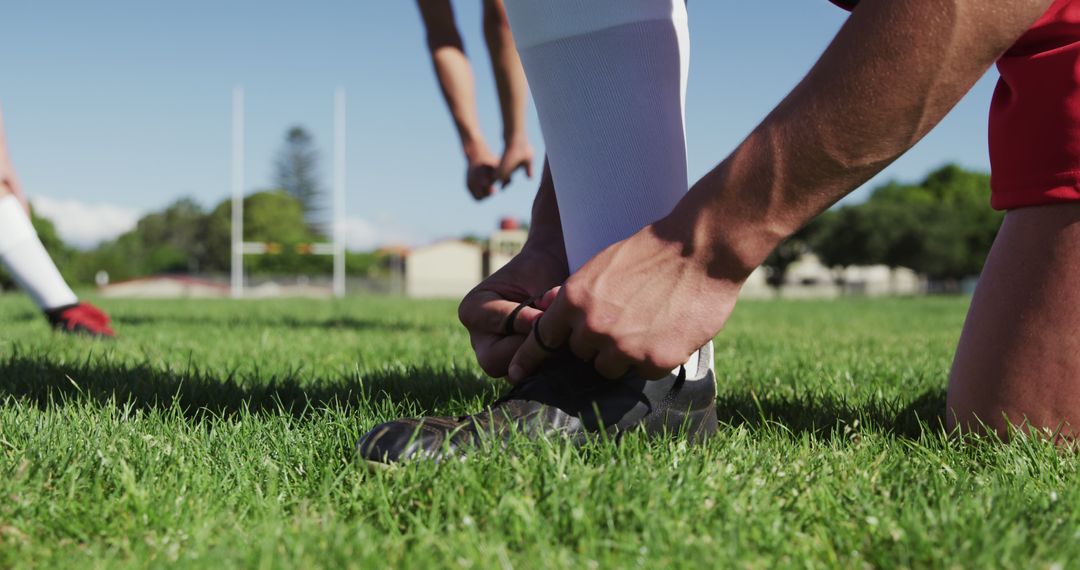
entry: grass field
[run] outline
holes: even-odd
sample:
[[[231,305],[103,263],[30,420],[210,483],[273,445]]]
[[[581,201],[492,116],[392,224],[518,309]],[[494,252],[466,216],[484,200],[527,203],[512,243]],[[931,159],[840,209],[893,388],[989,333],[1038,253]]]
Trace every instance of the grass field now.
[[[0,304],[0,567],[35,566],[343,567],[580,568],[872,567],[1061,568],[1080,567],[1080,480],[1077,456],[1040,442],[956,442],[940,430],[948,367],[966,307],[965,299],[743,303],[717,342],[720,434],[701,447],[630,436],[619,446],[600,444],[579,451],[558,442],[514,442],[509,452],[486,451],[458,464],[417,464],[391,472],[370,473],[356,464],[352,447],[359,436],[378,422],[403,415],[468,412],[494,397],[502,386],[479,373],[452,303],[356,298],[344,302],[106,301],[122,338],[112,343],[56,336],[22,296],[3,296]]]

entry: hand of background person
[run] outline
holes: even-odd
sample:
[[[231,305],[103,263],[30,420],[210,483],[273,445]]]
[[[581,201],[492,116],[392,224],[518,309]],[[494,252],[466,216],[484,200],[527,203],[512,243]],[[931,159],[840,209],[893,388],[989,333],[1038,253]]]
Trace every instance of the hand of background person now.
[[[540,319],[536,328],[546,349],[539,344],[533,330],[513,357],[508,370],[510,381],[516,383],[531,374],[551,353],[548,349],[566,346],[580,359],[590,362],[603,377],[616,379],[631,370],[647,379],[661,378],[686,361],[692,353],[712,339],[724,325],[733,309],[745,275],[734,279],[720,277],[710,270],[710,253],[688,246],[684,239],[674,239],[654,225],[600,252],[567,280],[542,315],[529,315],[532,320]]]
[[[524,169],[526,176],[531,179],[533,175],[533,167],[534,151],[526,139],[521,141],[514,141],[507,144],[495,173],[495,179],[499,181],[502,187],[507,186],[510,182],[514,172],[520,169]]]
[[[467,162],[466,183],[468,190],[475,200],[480,201],[494,194],[497,170],[499,163],[499,157],[485,148],[466,154]]]
[[[510,360],[525,341],[535,320],[555,297],[553,292],[536,301],[536,307],[526,307],[519,311],[511,325],[512,334],[508,334],[507,320],[520,303],[552,289],[566,279],[568,272],[565,254],[560,243],[555,247],[547,248],[528,245],[506,265],[490,276],[468,293],[459,305],[459,319],[469,332],[472,345],[481,368],[492,377],[506,377]]]

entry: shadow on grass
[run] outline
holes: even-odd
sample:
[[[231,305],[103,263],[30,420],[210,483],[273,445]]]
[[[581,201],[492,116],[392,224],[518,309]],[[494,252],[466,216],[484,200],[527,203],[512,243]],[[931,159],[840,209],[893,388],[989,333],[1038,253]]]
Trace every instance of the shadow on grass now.
[[[909,404],[878,400],[856,404],[826,396],[795,398],[761,397],[752,392],[739,392],[719,395],[717,403],[719,421],[723,424],[760,429],[777,426],[796,434],[811,434],[824,438],[847,437],[852,432],[844,432],[858,422],[863,426],[872,426],[904,438],[917,439],[928,429],[937,429],[945,424],[946,390],[938,388],[925,391]]]
[[[346,413],[408,410],[413,413],[430,414],[450,403],[480,396],[494,397],[500,386],[463,370],[423,368],[387,369],[369,372],[361,379],[345,374],[336,377],[310,378],[291,371],[264,376],[258,371],[217,375],[193,369],[185,371],[163,370],[148,365],[92,362],[58,364],[14,355],[0,361],[0,402],[10,397],[43,408],[72,400],[91,400],[103,405],[123,404],[146,410],[178,408],[187,417],[230,416],[240,412],[286,414],[302,417],[322,408],[332,407]]]
[[[149,315],[112,315],[112,322],[119,327],[127,325],[139,326],[150,325],[174,326],[179,324],[198,326],[226,326],[284,327],[294,329],[345,329],[361,331],[418,332],[429,332],[457,325],[446,325],[440,326],[421,322],[386,320],[347,317],[309,318],[252,314],[238,314],[234,316],[211,316],[170,314],[157,316]],[[15,321],[29,321],[40,320],[43,324],[45,320],[39,313],[28,311],[13,314],[6,320]]]
[[[426,415],[444,410],[447,404],[480,397],[490,401],[502,390],[502,385],[460,369],[427,367],[384,369],[366,373],[361,380],[346,374],[333,377],[309,378],[294,370],[265,377],[258,371],[217,375],[198,370],[163,370],[149,365],[89,361],[58,364],[14,354],[0,361],[0,402],[11,397],[43,408],[70,400],[91,400],[103,405],[127,404],[145,410],[177,408],[190,418],[231,416],[240,412],[282,414],[303,417],[328,406],[346,413],[391,414],[404,409],[413,414]],[[746,427],[757,430],[779,428],[794,434],[812,434],[821,438],[849,437],[845,429],[857,422],[907,438],[919,438],[927,427],[944,425],[945,389],[928,390],[907,405],[897,401],[877,400],[856,404],[828,396],[785,397],[759,396],[748,390],[720,394],[716,403],[720,424]]]

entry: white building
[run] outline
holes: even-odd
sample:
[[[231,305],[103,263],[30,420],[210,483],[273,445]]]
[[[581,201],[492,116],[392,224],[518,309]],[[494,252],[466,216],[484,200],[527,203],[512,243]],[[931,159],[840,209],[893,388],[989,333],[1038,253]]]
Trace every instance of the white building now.
[[[483,278],[484,251],[479,245],[461,240],[452,239],[440,241],[411,250],[405,261],[405,292],[407,296],[417,298],[441,297],[446,298],[461,298]]]
[[[872,297],[890,295],[916,295],[926,291],[926,280],[914,271],[905,267],[891,268],[885,265],[875,265],[873,266],[856,266],[848,267],[837,270],[837,276],[845,294],[854,295],[862,295]]]
[[[488,261],[485,274],[489,275],[502,267],[521,251],[528,236],[528,231],[517,227],[505,228],[509,224],[504,223],[502,228],[494,232],[490,239],[488,249]]]
[[[806,253],[788,266],[784,276],[784,281],[779,294],[783,298],[830,298],[837,297],[840,293],[840,288],[836,285],[834,271],[823,264],[817,256],[811,253]]]
[[[119,282],[103,286],[98,290],[101,296],[111,298],[216,298],[229,296],[230,288],[225,284],[192,277],[175,275],[160,275]]]

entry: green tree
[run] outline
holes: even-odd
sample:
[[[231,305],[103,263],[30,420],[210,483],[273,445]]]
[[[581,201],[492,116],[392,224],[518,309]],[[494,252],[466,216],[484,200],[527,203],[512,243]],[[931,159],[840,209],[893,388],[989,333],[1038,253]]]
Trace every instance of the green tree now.
[[[935,279],[957,279],[979,273],[1004,216],[989,207],[989,175],[967,171],[955,165],[947,165],[932,172],[918,185],[907,185],[891,182],[877,188],[864,203],[840,208],[824,218],[810,245],[827,265],[885,264],[891,267],[908,267]]]
[[[287,131],[283,147],[279,152],[276,162],[276,185],[300,202],[309,231],[320,236],[324,233],[321,228],[322,188],[318,175],[319,155],[311,135],[302,126],[294,126]]]
[[[332,261],[322,256],[299,255],[295,248],[299,245],[321,241],[320,237],[311,232],[305,220],[302,206],[296,198],[281,190],[256,192],[244,198],[244,240],[250,242],[273,243],[281,248],[277,254],[245,258],[245,270],[254,274],[329,273]],[[229,271],[231,264],[231,200],[225,200],[218,205],[207,218],[204,228],[206,251],[203,261],[207,269],[222,272]]]

